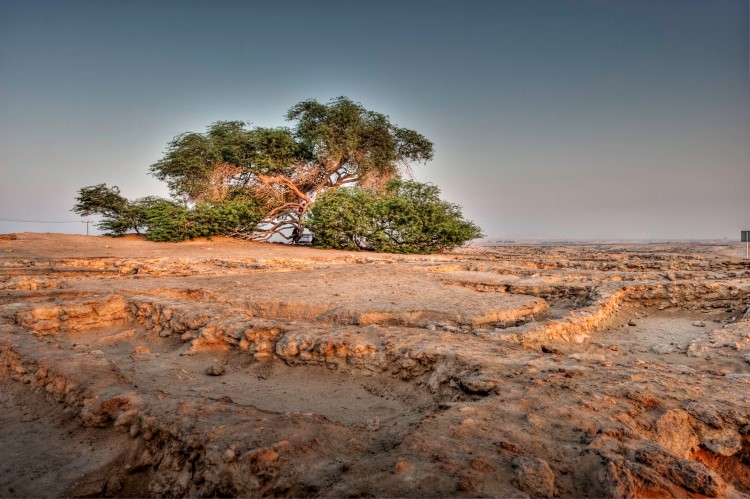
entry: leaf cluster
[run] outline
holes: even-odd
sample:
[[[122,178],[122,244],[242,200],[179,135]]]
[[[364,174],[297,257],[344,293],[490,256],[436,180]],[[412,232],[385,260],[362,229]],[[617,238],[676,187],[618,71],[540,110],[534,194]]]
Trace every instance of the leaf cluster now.
[[[219,121],[210,125],[205,133],[190,132],[179,135],[170,142],[163,158],[150,166],[150,173],[158,179],[165,181],[174,197],[188,201],[217,201],[214,193],[218,190],[229,193],[240,191],[247,187],[253,175],[262,174],[288,174],[294,163],[305,155],[288,128],[260,128],[248,129],[243,121]],[[215,168],[228,166],[235,168],[233,175],[215,175]]]
[[[167,200],[162,200],[153,204],[146,213],[145,222],[147,229],[146,238],[152,241],[160,241],[177,242],[198,237],[209,237],[221,235],[229,235],[244,234],[253,232],[262,218],[262,213],[253,200],[241,199],[235,199],[229,201],[214,203],[200,203],[192,208],[188,208]]]
[[[381,192],[357,187],[328,191],[315,203],[306,220],[306,225],[314,234],[313,244],[319,247],[345,249],[365,249],[380,252],[405,253],[431,253],[455,248],[474,238],[482,237],[481,229],[472,222],[464,219],[459,206],[439,199],[439,188],[433,185],[397,179],[390,181]]]
[[[191,208],[173,201],[152,196],[130,201],[119,195],[119,189],[115,186],[109,188],[104,184],[80,188],[73,211],[84,216],[97,214],[102,216],[102,220],[96,225],[108,235],[119,236],[133,229],[138,233],[145,229],[147,239],[154,241],[180,241],[193,238],[252,233],[257,227],[263,215],[255,199],[240,197],[220,202],[209,202],[199,203]]]
[[[353,175],[361,183],[380,185],[400,174],[400,168],[412,162],[425,162],[433,158],[433,143],[415,131],[395,126],[386,115],[369,110],[345,97],[338,97],[325,104],[312,100],[303,101],[292,107],[287,114],[287,120],[296,121],[294,133],[303,150],[310,152],[312,158],[326,175],[336,174],[340,176]]]
[[[72,211],[82,216],[101,215],[102,219],[95,225],[109,235],[121,235],[130,230],[140,233],[145,221],[145,209],[154,198],[148,197],[131,201],[120,195],[120,189],[116,186],[108,187],[105,183],[92,186],[84,187],[79,190]]]

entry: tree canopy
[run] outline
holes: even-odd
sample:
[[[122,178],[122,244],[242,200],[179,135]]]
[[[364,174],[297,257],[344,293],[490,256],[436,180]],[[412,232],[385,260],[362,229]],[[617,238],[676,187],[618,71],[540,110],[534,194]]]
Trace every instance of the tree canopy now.
[[[242,121],[222,121],[210,125],[205,133],[187,133],[177,136],[169,145],[163,158],[150,167],[151,174],[168,184],[172,195],[187,202],[220,201],[241,194],[251,194],[266,210],[265,229],[253,234],[252,239],[267,240],[276,235],[287,238],[292,229],[302,230],[303,216],[323,191],[351,184],[378,189],[410,168],[411,163],[429,161],[433,155],[433,144],[418,132],[393,125],[387,116],[367,109],[345,97],[339,97],[325,104],[312,100],[303,101],[292,107],[287,114],[287,120],[295,123],[292,128],[248,128]]]
[[[369,110],[345,97],[338,97],[326,103],[310,100],[302,101],[291,108],[285,116],[292,126],[272,128],[252,127],[242,121],[220,121],[209,125],[204,133],[189,132],[178,135],[169,143],[163,157],[150,166],[150,174],[168,184],[173,201],[151,197],[130,201],[120,195],[118,188],[101,184],[80,189],[73,210],[80,215],[102,214],[103,218],[98,227],[117,236],[129,230],[145,230],[151,240],[179,240],[191,237],[225,234],[261,241],[282,238],[296,242],[307,224],[314,231],[317,244],[330,247],[352,247],[396,252],[431,251],[448,248],[477,236],[479,228],[461,218],[460,207],[439,200],[437,187],[400,180],[415,163],[425,163],[433,158],[433,144],[419,132],[394,125],[386,115]]]

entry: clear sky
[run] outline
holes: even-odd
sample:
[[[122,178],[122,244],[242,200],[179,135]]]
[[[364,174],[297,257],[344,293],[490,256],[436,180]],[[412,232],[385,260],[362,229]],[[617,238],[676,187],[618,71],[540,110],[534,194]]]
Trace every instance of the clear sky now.
[[[493,238],[526,235],[634,238],[739,238],[739,229],[750,229],[750,80],[747,0],[699,0],[327,1],[74,1],[0,0],[0,218],[52,221],[80,220],[69,211],[79,187],[105,182],[119,186],[125,196],[167,195],[166,187],[146,174],[172,137],[184,131],[202,131],[211,121],[240,119],[262,126],[281,126],[288,107],[309,97],[324,101],[342,94],[390,117],[395,124],[420,131],[436,144],[435,160],[414,170],[416,180],[439,184],[446,199],[456,203]],[[27,231],[84,232],[83,224],[0,223],[0,232]]]

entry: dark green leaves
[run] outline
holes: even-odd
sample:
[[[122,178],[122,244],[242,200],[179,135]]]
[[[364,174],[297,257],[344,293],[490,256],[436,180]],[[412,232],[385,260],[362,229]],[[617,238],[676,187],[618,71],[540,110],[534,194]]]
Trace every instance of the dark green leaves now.
[[[439,190],[436,186],[410,181],[393,180],[380,193],[360,188],[341,189],[325,193],[312,208],[306,224],[314,234],[314,244],[322,247],[346,249],[370,249],[380,252],[407,253],[428,253],[455,248],[472,239],[482,237],[481,230],[476,225],[463,219],[459,206],[439,199]]]
[[[216,201],[214,194],[218,192],[227,192],[235,188],[243,188],[251,176],[259,174],[288,173],[293,164],[305,155],[300,146],[294,139],[290,130],[286,128],[263,128],[247,129],[242,121],[222,121],[211,124],[205,133],[186,133],[178,136],[170,142],[163,158],[151,166],[150,171],[155,177],[166,182],[175,197],[191,201]],[[215,175],[217,168],[227,170],[226,166],[234,169],[234,175]],[[223,186],[215,186],[215,182],[221,182]]]
[[[147,212],[145,224],[148,230],[146,238],[152,241],[166,241],[175,242],[198,237],[208,237],[220,235],[233,235],[253,233],[262,217],[261,213],[256,204],[250,200],[237,199],[229,201],[216,203],[199,203],[191,210],[165,200],[152,206]]]
[[[240,197],[226,201],[209,203],[199,203],[191,209],[173,201],[151,196],[130,201],[119,195],[119,189],[115,186],[107,188],[105,184],[81,188],[73,211],[83,216],[98,214],[103,216],[96,226],[109,235],[119,236],[131,230],[139,232],[145,228],[147,239],[154,241],[180,241],[197,237],[209,237],[217,235],[226,235],[249,234],[256,230],[262,218],[262,212],[254,199]]]
[[[325,105],[313,100],[304,101],[291,108],[286,119],[297,122],[294,130],[297,140],[313,153],[314,160],[320,165],[326,168],[343,168],[361,177],[383,175],[390,179],[398,172],[399,163],[422,162],[431,159],[433,155],[433,144],[423,136],[412,130],[398,128],[392,124],[387,116],[369,110],[345,97],[338,97]]]

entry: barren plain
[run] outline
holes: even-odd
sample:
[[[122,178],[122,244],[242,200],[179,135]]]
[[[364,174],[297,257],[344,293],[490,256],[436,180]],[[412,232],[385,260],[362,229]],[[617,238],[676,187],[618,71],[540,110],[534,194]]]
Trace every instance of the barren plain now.
[[[746,497],[750,492],[750,266],[731,245],[669,244],[472,247],[436,256],[406,256],[328,251],[220,239],[172,244],[149,243],[134,237],[116,238],[41,234],[1,235],[0,241],[0,496],[487,496],[514,497]]]

